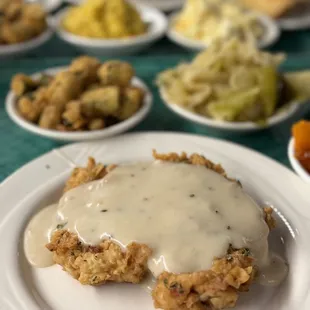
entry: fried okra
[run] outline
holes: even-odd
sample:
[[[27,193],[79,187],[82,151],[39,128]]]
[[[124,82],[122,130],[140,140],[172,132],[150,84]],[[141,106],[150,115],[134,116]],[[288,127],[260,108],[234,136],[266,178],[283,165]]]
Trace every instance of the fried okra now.
[[[102,65],[97,58],[86,56],[81,56],[72,61],[68,69],[57,73],[52,76],[44,73],[38,78],[33,78],[23,74],[18,74],[12,78],[11,84],[11,88],[18,98],[16,99],[19,112],[26,120],[37,124],[41,127],[61,131],[86,131],[99,130],[116,124],[130,117],[139,110],[142,104],[144,96],[144,92],[141,88],[129,85],[134,74],[134,70],[130,64],[124,62],[116,61],[107,62]],[[29,15],[34,14],[35,10],[29,10]]]
[[[49,105],[45,107],[44,107],[39,120],[39,126],[46,129],[55,129],[58,123],[59,124],[61,120],[61,110],[55,105]]]
[[[14,44],[26,41],[31,39],[37,36],[45,30],[47,26],[46,19],[46,14],[42,8],[39,4],[29,3],[24,3],[17,1],[8,1],[5,5],[1,6],[1,19],[0,28],[1,38],[2,44]]]
[[[99,130],[104,128],[105,127],[105,123],[104,119],[100,118],[94,118],[96,119],[92,119],[88,124],[88,129],[91,130]]]
[[[109,86],[87,91],[81,96],[82,106],[82,113],[88,117],[101,117],[110,116],[116,115],[120,107],[120,88],[116,86]]]
[[[47,89],[47,96],[49,100],[50,105],[56,106],[62,111],[67,103],[72,100],[76,99],[81,93],[84,87],[84,82],[83,77],[75,75],[73,72],[67,71],[63,71],[58,73],[50,84]]]
[[[117,61],[109,61],[101,65],[98,71],[98,75],[102,85],[117,85],[123,87],[127,86],[129,85],[131,80],[135,73],[133,67],[129,64],[125,62]]]
[[[81,102],[77,100],[76,100],[68,102],[65,107],[65,111],[62,114],[62,123],[66,131],[67,130],[76,130],[81,129],[85,127],[87,123],[87,121],[81,112]]]
[[[37,88],[39,83],[28,76],[24,74],[16,74],[13,78],[11,82],[11,88],[17,96],[21,96],[27,93],[27,92],[31,92]]]
[[[122,100],[121,107],[118,114],[119,119],[123,120],[127,119],[136,113],[140,108],[142,104],[144,96],[144,91],[141,89],[137,87],[128,87],[124,89],[122,96]]]
[[[47,101],[45,95],[46,88],[42,87],[32,92],[27,92],[22,96],[18,99],[17,105],[20,113],[25,119],[32,122],[36,122],[39,118],[43,110],[47,104]]]
[[[97,58],[86,56],[82,56],[77,58],[70,64],[69,71],[75,73],[76,75],[80,75],[84,77],[85,79],[85,84],[87,85],[92,84],[97,82],[98,80],[97,72],[101,64]]]
[[[18,101],[18,108],[21,115],[27,120],[33,122],[37,121],[40,116],[41,112],[42,112],[43,108],[41,105],[35,104],[33,100],[28,96],[22,96]]]

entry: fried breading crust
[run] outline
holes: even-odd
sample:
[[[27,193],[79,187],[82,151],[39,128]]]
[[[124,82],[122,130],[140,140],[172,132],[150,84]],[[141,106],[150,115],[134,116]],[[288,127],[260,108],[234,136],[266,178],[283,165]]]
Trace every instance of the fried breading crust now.
[[[155,308],[160,308],[166,310],[192,310],[221,309],[233,307],[237,301],[239,292],[247,290],[255,275],[255,269],[253,266],[253,258],[249,256],[247,249],[234,251],[225,257],[214,260],[212,268],[210,270],[191,273],[175,274],[164,272],[159,276],[155,287],[152,293]]]
[[[226,175],[225,171],[220,164],[215,164],[211,161],[207,159],[203,156],[196,153],[193,153],[189,158],[185,152],[183,152],[179,155],[178,153],[170,152],[172,153],[163,154],[157,153],[157,151],[153,149],[153,152],[152,152],[154,159],[165,161],[180,163],[185,163],[204,166],[209,169],[213,170],[218,173],[226,177]]]
[[[96,180],[98,180],[102,178],[110,171],[116,167],[115,165],[104,166],[103,164],[99,163],[97,164],[93,157],[89,157],[88,162],[86,167],[78,167],[74,169],[71,175],[67,181],[65,185],[64,192],[83,184]]]
[[[264,218],[270,230],[275,228],[276,226],[276,221],[273,217],[272,215],[273,211],[274,210],[270,207],[265,207],[263,208],[264,214]]]
[[[46,247],[53,252],[53,258],[56,263],[62,266],[65,271],[66,271],[83,284],[96,285],[100,285],[106,283],[107,281],[120,282],[139,283],[143,278],[147,270],[147,262],[148,258],[151,254],[150,248],[146,245],[133,242],[127,246],[125,251],[118,245],[111,241],[105,240],[97,246],[89,246],[82,244],[77,235],[64,230],[58,230],[53,234],[51,242]]]
[[[172,152],[167,154],[160,154],[155,150],[153,150],[153,155],[154,159],[178,163],[186,163],[194,165],[198,165],[203,166],[214,171],[223,176],[229,180],[234,180],[229,178],[228,178],[226,173],[225,171],[220,164],[216,164],[211,161],[207,159],[203,156],[196,153],[194,153],[190,156],[188,157],[186,153],[182,152],[180,155],[176,153]]]

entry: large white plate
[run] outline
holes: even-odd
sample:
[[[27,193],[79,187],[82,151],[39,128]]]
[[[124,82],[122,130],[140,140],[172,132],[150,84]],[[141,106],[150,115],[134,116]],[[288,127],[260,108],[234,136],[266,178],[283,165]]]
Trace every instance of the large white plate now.
[[[151,159],[151,149],[156,148],[159,152],[177,151],[198,152],[217,162],[222,163],[229,175],[236,177],[242,182],[246,191],[261,204],[267,203],[274,207],[278,223],[270,238],[270,245],[273,250],[285,256],[290,266],[288,278],[278,288],[265,288],[254,285],[250,292],[243,294],[236,310],[259,310],[263,309],[274,310],[306,310],[310,308],[310,297],[309,293],[310,281],[310,267],[309,262],[310,246],[309,242],[310,224],[310,200],[309,195],[310,187],[289,170],[274,161],[246,148],[222,141],[193,135],[166,133],[143,133],[139,134],[130,134],[99,142],[75,144],[54,150],[24,166],[0,185],[0,241],[2,250],[0,257],[0,309],[9,310],[35,310],[39,309],[68,310],[86,309],[99,310],[153,310],[151,297],[138,286],[132,285],[109,285],[98,287],[83,286],[69,276],[57,266],[41,269],[32,269],[25,260],[21,244],[24,227],[32,214],[50,202],[57,200],[65,180],[74,166],[84,164],[90,154],[103,163],[118,163]]]
[[[28,121],[21,116],[17,108],[17,99],[15,94],[11,91],[8,94],[5,101],[6,110],[9,116],[17,125],[26,130],[35,134],[59,141],[82,141],[107,138],[124,132],[134,127],[142,121],[147,116],[151,109],[153,100],[153,97],[150,91],[144,82],[135,76],[132,81],[132,85],[142,88],[145,92],[145,96],[141,108],[133,115],[129,118],[114,125],[100,130],[88,131],[65,132],[42,128],[35,124]],[[65,70],[67,67],[56,67],[47,69],[40,73],[36,73],[31,76],[35,79],[37,78],[43,73],[54,75],[58,72]]]

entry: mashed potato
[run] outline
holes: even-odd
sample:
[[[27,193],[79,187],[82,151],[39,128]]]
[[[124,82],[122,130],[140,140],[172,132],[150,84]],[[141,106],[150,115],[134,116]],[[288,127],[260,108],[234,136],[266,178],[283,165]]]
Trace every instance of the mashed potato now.
[[[242,41],[254,43],[254,44],[264,35],[264,29],[257,17],[255,13],[246,10],[232,1],[226,0],[212,0],[207,1],[201,0],[187,0],[181,12],[175,20],[173,26],[174,30],[191,39],[200,41],[206,44],[210,44],[216,40],[220,40],[224,41],[230,38],[237,38]]]
[[[146,32],[146,26],[137,10],[130,4],[123,0],[115,0],[111,1],[105,0],[88,0],[82,5],[71,8],[65,17],[62,22],[63,27],[68,31],[77,35],[92,38],[123,38],[140,35]]]

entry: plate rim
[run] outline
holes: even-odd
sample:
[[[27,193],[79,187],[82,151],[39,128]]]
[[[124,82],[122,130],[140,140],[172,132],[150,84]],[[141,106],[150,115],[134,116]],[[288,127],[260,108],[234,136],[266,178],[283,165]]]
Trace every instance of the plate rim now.
[[[115,137],[111,137],[106,140],[100,141],[101,140],[89,141],[81,141],[70,143],[66,145],[54,148],[34,158],[20,167],[3,180],[0,183],[0,192],[1,194],[1,189],[4,184],[18,173],[24,168],[28,167],[36,161],[43,158],[43,157],[58,151],[60,151],[81,145],[88,144],[93,144],[104,143],[110,140],[114,139],[125,138],[129,137],[133,138],[146,135],[161,136],[174,136],[174,138],[182,137],[187,138],[196,138],[210,141],[214,143],[226,144],[226,146],[231,146],[243,151],[251,153],[262,160],[267,161],[271,164],[275,165],[279,168],[284,169],[288,173],[299,179],[297,175],[288,167],[276,160],[263,153],[244,145],[240,144],[224,139],[206,136],[196,133],[192,133],[172,131],[166,131],[162,130],[160,131],[145,131],[124,133],[124,134]],[[64,156],[63,158],[65,161],[66,159]]]

